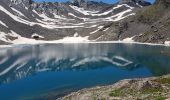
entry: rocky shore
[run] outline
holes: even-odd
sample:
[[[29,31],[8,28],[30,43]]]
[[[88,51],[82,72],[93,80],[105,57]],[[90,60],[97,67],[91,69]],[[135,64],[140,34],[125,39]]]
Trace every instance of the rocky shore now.
[[[122,80],[112,85],[99,87],[96,87],[88,89],[84,89],[77,92],[72,93],[62,98],[57,99],[60,100],[170,100],[170,75],[165,75],[167,76],[155,77],[148,78],[134,79],[130,79]]]

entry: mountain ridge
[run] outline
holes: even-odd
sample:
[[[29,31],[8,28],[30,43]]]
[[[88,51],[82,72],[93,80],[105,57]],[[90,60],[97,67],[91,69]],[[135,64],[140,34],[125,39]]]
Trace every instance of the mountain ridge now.
[[[152,42],[153,43],[163,43],[167,40],[165,39],[158,41],[145,41],[139,38],[142,33],[145,34],[146,30],[148,30],[153,22],[148,23],[147,19],[141,19],[141,15],[143,11],[148,12],[144,9],[148,9],[155,5],[158,5],[156,0],[155,4],[150,6],[150,3],[143,0],[120,0],[120,2],[113,4],[106,4],[102,2],[98,2],[92,1],[78,3],[81,5],[77,5],[72,2],[59,3],[57,2],[51,3],[53,2],[46,2],[38,3],[31,0],[4,0],[0,3],[1,7],[0,11],[1,15],[1,22],[0,26],[1,36],[0,38],[1,44],[16,44],[28,43],[27,41],[38,42],[36,41],[42,40],[39,42],[46,41],[67,40],[69,43],[69,39],[77,38],[81,41],[77,41],[75,42],[96,41],[105,41],[126,40],[132,37],[134,37],[128,41]],[[141,22],[146,20],[147,23]],[[151,18],[148,17],[150,21]],[[135,26],[138,25],[138,28]],[[162,5],[162,0],[161,3]]]

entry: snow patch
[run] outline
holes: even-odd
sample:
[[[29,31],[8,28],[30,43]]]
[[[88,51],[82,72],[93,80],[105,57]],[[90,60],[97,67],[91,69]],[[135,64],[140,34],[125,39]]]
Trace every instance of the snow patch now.
[[[122,4],[120,5],[116,5],[118,6],[114,7],[111,9],[102,13],[99,13],[99,11],[90,11],[83,9],[85,8],[80,8],[76,6],[70,5],[70,7],[74,10],[79,13],[83,13],[81,14],[85,15],[98,16],[102,16],[107,15],[111,13],[116,9],[121,8],[119,7],[125,6],[132,10],[133,9],[135,8],[133,7],[132,7],[126,4]],[[75,17],[78,17],[74,15],[75,14],[69,14]]]
[[[9,41],[6,36],[7,36],[7,34],[3,32],[0,32],[0,40],[5,42],[9,42]]]
[[[110,27],[106,28],[107,29],[103,30],[104,32],[110,29],[108,28]]]
[[[35,14],[39,15],[39,14],[36,10],[32,10]]]
[[[23,37],[18,37],[18,39],[11,41],[11,43],[16,44],[35,44],[50,43],[75,43],[88,42],[89,41],[88,38],[89,37],[85,37],[77,36],[76,32],[73,37],[66,37],[62,39],[51,41],[39,40],[31,39]]]
[[[103,28],[105,26],[99,26],[98,29],[92,32],[89,33],[92,34],[93,34],[97,32]]]
[[[56,41],[56,42],[65,43],[70,43],[68,42],[73,43],[85,42],[89,41],[85,36],[84,38],[80,36],[77,37],[66,37],[62,39]]]
[[[100,11],[93,11],[85,10],[84,8],[80,8],[76,6],[70,5],[71,8],[79,13],[82,13],[84,15],[89,15],[94,13],[98,13]]]
[[[112,9],[107,11],[103,13],[93,14],[90,15],[94,16],[100,16],[107,15],[111,13],[116,9],[122,7],[124,5],[117,5],[117,6],[112,8]]]
[[[11,36],[14,37],[22,37],[20,35],[15,32],[11,30],[11,33],[7,33]]]
[[[17,13],[21,16],[25,17],[26,18],[27,18],[23,13],[12,7],[11,8],[12,10]]]
[[[141,8],[144,7],[138,3],[135,4]]]
[[[30,37],[35,38],[33,37],[38,37],[43,39],[44,37],[40,35],[39,35],[36,33],[35,33]]]
[[[0,10],[7,14],[8,15],[13,19],[18,22],[32,26],[35,24],[33,23],[32,23],[29,21],[23,19],[19,17],[14,15],[3,7],[3,6],[0,5]]]
[[[73,37],[78,37],[78,33],[76,32]]]
[[[69,13],[67,14],[76,18],[81,19],[84,21],[88,20],[88,18],[79,17],[73,14],[73,13]]]
[[[60,15],[54,14],[53,13],[54,17],[54,18],[59,19],[61,19],[66,20],[67,18],[59,16]]]
[[[8,27],[5,23],[0,20],[0,24],[6,27],[7,29]]]
[[[133,38],[134,38],[134,36],[132,37],[123,39],[123,42],[134,42]]]
[[[166,41],[163,43],[167,46],[170,46],[170,41]]]
[[[115,18],[113,21],[118,21],[121,20],[131,15],[134,15],[134,13],[130,14],[129,15],[123,16],[125,14],[133,11],[131,9],[129,9],[119,13],[113,16],[111,16],[111,18]],[[115,18],[116,17],[116,18]]]
[[[15,32],[11,30],[10,33],[0,32],[0,40],[5,42],[9,43],[13,42],[11,40],[6,37],[8,36],[15,37],[19,38],[17,37],[22,37],[16,33]]]

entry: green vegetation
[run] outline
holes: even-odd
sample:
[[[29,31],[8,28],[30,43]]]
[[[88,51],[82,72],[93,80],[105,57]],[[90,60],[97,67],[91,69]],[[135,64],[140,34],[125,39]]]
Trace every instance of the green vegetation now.
[[[159,78],[153,81],[163,84],[170,84],[170,78]]]
[[[98,100],[98,97],[93,97],[93,100]],[[106,100],[106,98],[102,98],[99,100]]]
[[[122,89],[114,90],[109,93],[109,96],[114,97],[120,97],[126,95],[124,94],[128,95],[132,95],[133,96],[143,94],[155,94],[159,93],[163,91],[162,87],[155,87],[157,88],[153,87],[150,87],[146,88],[142,90],[141,91],[139,94],[136,92],[139,92],[133,89],[126,88]]]
[[[97,100],[97,97],[93,97],[93,100]]]
[[[88,95],[85,94],[80,96],[86,97],[86,95],[89,99],[90,100],[111,100],[115,99],[118,100],[115,98],[120,98],[120,100],[164,100],[169,99],[170,91],[170,75],[166,76],[165,76],[154,78],[149,79],[149,83],[148,84],[148,79],[145,79],[141,80],[141,79],[133,81],[122,81],[119,83],[116,84],[121,84],[121,87],[117,88],[104,87],[90,90],[86,91]],[[70,98],[67,98],[67,100],[70,100]],[[129,84],[126,83],[128,82]],[[81,93],[80,91],[79,93]],[[91,93],[89,93],[90,91]],[[89,95],[91,94],[91,96]],[[123,84],[124,83],[126,84]],[[76,96],[77,98],[77,95]]]
[[[160,96],[159,96],[154,99],[156,100],[165,100],[167,98]]]
[[[101,100],[106,100],[106,98],[102,98]]]
[[[152,87],[150,88],[146,88],[143,90],[142,91],[143,94],[152,94],[158,92],[162,92],[162,88],[160,87],[161,88],[156,88]]]
[[[114,90],[110,92],[112,93],[109,93],[109,97],[110,96],[114,97],[112,96],[117,97],[118,97],[123,95],[122,91],[120,89],[118,90]]]

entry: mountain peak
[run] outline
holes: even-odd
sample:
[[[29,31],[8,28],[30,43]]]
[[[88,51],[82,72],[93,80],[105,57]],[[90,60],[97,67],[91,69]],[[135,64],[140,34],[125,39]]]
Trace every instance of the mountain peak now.
[[[135,2],[144,1],[142,0],[121,0],[118,2],[123,3]]]
[[[132,4],[138,4],[142,6],[146,6],[151,5],[151,3],[144,0],[119,0],[119,4],[129,3]]]
[[[33,0],[9,0],[13,3],[16,4],[25,3],[23,4],[28,4],[28,5],[33,3]]]
[[[85,0],[72,0],[72,3],[77,6],[80,6],[86,2]]]

